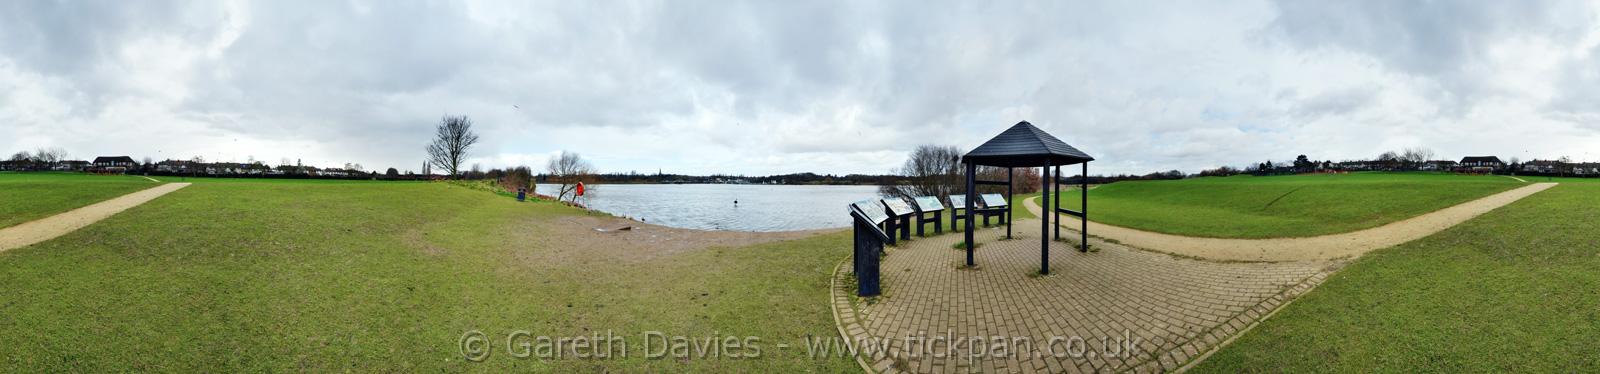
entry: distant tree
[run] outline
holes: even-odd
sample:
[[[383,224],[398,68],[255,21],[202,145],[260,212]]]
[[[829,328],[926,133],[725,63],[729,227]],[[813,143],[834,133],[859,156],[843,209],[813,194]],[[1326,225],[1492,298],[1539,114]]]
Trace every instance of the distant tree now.
[[[1314,171],[1316,164],[1308,159],[1308,156],[1304,155],[1299,155],[1293,162],[1294,169],[1299,173],[1305,173]]]
[[[1401,159],[1400,155],[1394,151],[1386,151],[1378,156],[1377,161],[1388,162],[1397,161]]]
[[[907,198],[921,196],[934,196],[943,197],[961,192],[964,188],[963,170],[959,160],[961,156],[959,149],[953,146],[921,145],[914,148],[903,165],[891,172],[904,177],[899,183],[883,185],[880,189],[880,195]]]
[[[35,162],[45,164],[46,166],[53,165],[61,161],[65,161],[68,157],[68,153],[64,149],[57,147],[53,147],[49,148],[41,148],[36,150],[33,156]]]
[[[533,190],[533,175],[530,167],[524,166],[519,166],[503,171],[502,175],[499,176],[498,180],[503,189],[507,191],[514,192],[521,189]]]
[[[1215,169],[1203,170],[1197,176],[1206,177],[1221,177],[1237,175],[1241,173],[1241,170],[1228,166],[1222,166]]]
[[[391,167],[386,170],[385,175],[385,176],[390,177],[398,177],[399,175],[399,171],[395,168]]]
[[[1409,169],[1416,169],[1422,164],[1432,159],[1435,154],[1432,150],[1424,147],[1408,147],[1403,150],[1398,157],[1405,165]]]
[[[26,151],[21,151],[13,154],[9,159],[9,161],[29,161],[32,159],[32,155]]]
[[[472,122],[467,116],[444,116],[436,129],[435,138],[427,148],[429,163],[447,172],[449,176],[453,177],[457,176],[470,148],[478,142],[479,138],[472,130]]]
[[[589,183],[595,172],[594,167],[577,153],[562,151],[558,157],[550,159],[546,168],[546,175],[552,182],[559,185],[556,199],[570,201],[575,199],[576,187],[577,183]]]

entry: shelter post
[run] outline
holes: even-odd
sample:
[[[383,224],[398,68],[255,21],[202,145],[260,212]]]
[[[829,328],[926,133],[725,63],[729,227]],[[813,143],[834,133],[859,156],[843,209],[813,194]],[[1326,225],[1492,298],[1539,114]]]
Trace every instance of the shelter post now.
[[[1056,195],[1055,206],[1051,211],[1057,224],[1053,229],[1054,233],[1053,240],[1060,240],[1060,232],[1061,228],[1060,219],[1060,208],[1059,191],[1061,184],[1060,182],[1061,178],[1060,166],[1055,166],[1055,178],[1052,178],[1052,183],[1053,195]]]
[[[974,225],[973,221],[975,193],[975,174],[976,164],[968,163],[966,166],[966,188],[965,192],[966,196],[964,217],[964,237],[966,245],[966,265],[970,267],[975,265],[974,260],[974,234],[973,236]]]
[[[1041,266],[1040,274],[1049,274],[1049,250],[1048,248],[1050,239],[1048,235],[1051,220],[1049,214],[1040,214],[1041,226]],[[1050,207],[1051,196],[1048,195],[1050,177],[1050,161],[1047,159],[1043,168],[1041,168],[1041,188],[1045,193],[1042,194],[1043,201],[1042,202],[1045,207]]]
[[[1006,201],[1009,202],[1013,201],[1012,196],[1014,188],[1014,175],[1015,167],[1008,167],[1007,190],[1006,197]],[[1011,210],[1009,209],[1003,215],[1007,228],[1007,239],[1012,239],[1012,223]]]
[[[1087,161],[1082,164],[1082,173],[1080,181],[1081,201],[1081,212],[1083,216],[1081,217],[1081,226],[1080,231],[1081,235],[1080,252],[1088,252],[1087,231],[1087,224],[1088,220],[1087,211],[1087,184],[1088,179],[1087,167],[1088,163]]]

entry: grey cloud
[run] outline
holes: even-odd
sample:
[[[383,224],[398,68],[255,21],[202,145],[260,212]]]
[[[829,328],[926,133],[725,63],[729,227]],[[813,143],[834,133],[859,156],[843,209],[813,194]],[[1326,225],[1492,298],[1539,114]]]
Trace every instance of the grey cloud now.
[[[372,165],[415,165],[428,128],[444,113],[475,117],[486,136],[482,160],[519,159],[568,148],[605,161],[601,169],[730,168],[687,172],[882,172],[901,161],[892,157],[922,142],[972,147],[1016,120],[1028,119],[1106,161],[1103,170],[1122,172],[1201,168],[1298,154],[1365,155],[1378,146],[1334,124],[1409,136],[1454,120],[1471,120],[1478,102],[1501,93],[1484,76],[1485,46],[1525,35],[1576,44],[1593,13],[1563,2],[1262,2],[1188,3],[1133,2],[361,2],[284,1],[231,3],[8,3],[0,6],[0,85],[6,84],[5,63],[61,85],[0,94],[0,104],[43,98],[67,104],[73,126],[137,125],[155,135],[181,128],[207,136],[245,136],[306,148],[249,150],[263,157],[316,150]],[[1562,99],[1547,105],[1574,118],[1586,115],[1582,103],[1597,96],[1589,65],[1571,61]],[[157,120],[138,123],[104,111],[118,103],[150,108]],[[127,49],[153,40],[172,50],[169,56],[129,55]],[[136,67],[170,64],[184,68],[151,78]],[[44,123],[29,123],[9,131],[42,139]],[[1445,106],[1456,119],[1432,114]],[[201,127],[195,131],[160,119]]]

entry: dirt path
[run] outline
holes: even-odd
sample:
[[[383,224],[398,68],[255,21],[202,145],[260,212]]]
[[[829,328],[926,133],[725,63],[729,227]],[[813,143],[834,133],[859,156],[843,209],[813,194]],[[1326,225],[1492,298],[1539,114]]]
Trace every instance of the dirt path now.
[[[48,217],[6,228],[0,230],[0,252],[49,240],[71,232],[130,208],[134,207],[186,186],[190,183],[169,183],[125,195]]]
[[[1088,230],[1091,235],[1114,240],[1126,245],[1162,252],[1215,260],[1254,261],[1293,261],[1330,259],[1357,256],[1373,250],[1397,245],[1427,236],[1556,185],[1556,183],[1536,183],[1378,227],[1353,232],[1312,237],[1271,239],[1228,239],[1191,237],[1160,233],[1116,226],[1090,221]],[[1075,231],[1082,224],[1075,218],[1062,215],[1063,228]],[[1038,216],[1041,210],[1036,197],[1024,202],[1026,208]]]
[[[1520,182],[1524,183],[1528,183],[1529,182],[1521,178],[1513,176],[1502,176],[1504,177],[1519,181]]]

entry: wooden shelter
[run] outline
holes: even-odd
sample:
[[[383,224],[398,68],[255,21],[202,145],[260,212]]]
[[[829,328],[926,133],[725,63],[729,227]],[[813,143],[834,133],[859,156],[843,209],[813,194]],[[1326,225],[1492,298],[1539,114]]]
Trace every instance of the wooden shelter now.
[[[1027,122],[1022,121],[964,155],[961,161],[965,168],[966,179],[964,208],[966,255],[966,265],[975,266],[973,225],[974,201],[978,199],[977,185],[1007,185],[1006,200],[1010,200],[1012,193],[1011,189],[1015,168],[1041,167],[1041,204],[1045,214],[1041,214],[1041,274],[1049,274],[1049,229],[1053,222],[1058,222],[1062,213],[1079,217],[1083,222],[1080,251],[1087,251],[1087,163],[1095,159]],[[1061,208],[1056,195],[1063,181],[1060,177],[1060,167],[1082,163],[1082,211],[1074,211]],[[977,180],[977,170],[979,166],[1008,168],[1006,181],[987,181]],[[1011,220],[1006,220],[1007,238],[1011,237]],[[1059,238],[1061,229],[1057,224],[1054,237]]]

